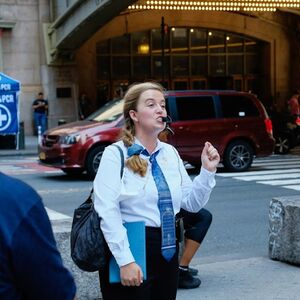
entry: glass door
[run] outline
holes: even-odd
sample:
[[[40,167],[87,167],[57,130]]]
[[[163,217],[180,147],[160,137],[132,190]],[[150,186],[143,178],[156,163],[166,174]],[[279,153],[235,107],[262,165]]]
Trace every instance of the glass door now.
[[[196,79],[191,79],[191,89],[196,90],[203,89],[201,90],[207,89],[207,79],[205,78],[198,78]]]
[[[188,79],[181,79],[179,80],[172,80],[172,89],[175,90],[185,90],[189,89]]]

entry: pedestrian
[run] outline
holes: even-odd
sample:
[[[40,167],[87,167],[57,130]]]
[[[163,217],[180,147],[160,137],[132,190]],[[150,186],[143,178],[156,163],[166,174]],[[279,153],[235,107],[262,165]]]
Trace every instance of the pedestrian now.
[[[84,93],[82,93],[79,98],[79,103],[78,107],[79,119],[82,120],[86,118],[89,114],[90,105],[89,100],[86,94]]]
[[[293,94],[291,98],[288,100],[287,104],[288,112],[288,116],[286,126],[291,132],[295,137],[297,140],[297,137],[300,133],[300,127],[299,129],[300,123],[300,118],[299,120],[300,114],[300,109],[299,100],[300,94],[299,90],[296,90]]]
[[[42,92],[38,93],[38,98],[34,100],[32,105],[33,109],[34,118],[35,132],[37,134],[39,134],[39,126],[41,130],[40,134],[41,133],[42,135],[45,131],[47,127],[48,106],[48,101],[44,99],[44,96]]]
[[[215,172],[220,158],[218,152],[209,142],[205,143],[201,156],[202,167],[199,175],[191,180],[178,153],[174,147],[159,140],[157,135],[165,129],[166,106],[163,87],[159,84],[152,82],[146,82],[133,85],[129,88],[124,97],[124,123],[121,140],[116,143],[123,149],[126,158],[123,176],[120,180],[121,159],[117,147],[109,146],[105,148],[94,183],[94,202],[95,208],[101,218],[101,228],[108,245],[120,268],[121,283],[115,284],[109,284],[109,267],[99,273],[102,295],[104,300],[113,299],[126,299],[135,300],[156,299],[172,300],[176,298],[178,278],[178,243],[175,236],[175,216],[181,208],[188,211],[197,212],[205,205],[215,184]],[[147,279],[143,280],[144,275],[139,265],[136,264],[131,252],[123,222],[132,222],[134,221],[144,221],[146,225],[146,251]]]
[[[47,299],[64,300],[75,299],[76,290],[74,281],[70,273],[63,265],[60,254],[57,249],[49,219],[41,200],[37,193],[29,186],[23,182],[8,176],[0,172],[0,193],[1,197],[0,204],[0,238],[1,242],[0,253],[0,299],[12,299],[16,300],[27,299],[34,300]]]
[[[294,92],[292,96],[288,101],[288,110],[291,116],[295,117],[299,116],[300,112],[299,99],[300,94],[298,90]]]
[[[195,276],[198,274],[198,270],[189,266],[192,259],[198,250],[203,241],[210,226],[212,221],[212,215],[207,209],[203,208],[198,212],[194,213],[181,209],[179,213],[176,217],[178,219],[182,218],[183,222],[184,230],[184,249],[179,262],[179,276],[178,287],[184,289],[191,289],[199,287],[201,283],[201,280]]]
[[[118,100],[123,98],[123,90],[121,86],[117,87],[116,87],[114,91],[113,100]]]

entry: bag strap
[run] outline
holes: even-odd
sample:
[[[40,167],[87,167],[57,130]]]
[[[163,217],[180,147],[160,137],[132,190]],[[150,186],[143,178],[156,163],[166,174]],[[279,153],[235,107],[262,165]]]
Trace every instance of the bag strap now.
[[[121,161],[120,177],[121,178],[122,178],[124,169],[124,154],[122,149],[119,145],[115,144],[111,144],[116,147],[117,147],[120,153]]]
[[[121,165],[120,174],[120,178],[122,178],[124,170],[124,154],[122,149],[119,145],[115,144],[112,144],[112,146],[115,146],[119,151],[121,159]],[[93,193],[93,188],[92,188],[90,193],[89,198],[91,198]]]

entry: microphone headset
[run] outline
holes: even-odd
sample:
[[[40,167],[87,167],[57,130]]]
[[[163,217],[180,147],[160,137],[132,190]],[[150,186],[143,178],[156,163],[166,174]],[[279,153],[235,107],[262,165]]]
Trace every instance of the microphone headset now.
[[[166,128],[170,133],[174,135],[174,131],[170,128],[169,124],[172,122],[172,118],[168,115],[165,117],[160,118],[163,120],[161,121],[166,123]]]
[[[165,117],[160,118],[162,119],[162,122],[166,122],[168,124],[172,122],[172,120],[170,116],[168,115]]]

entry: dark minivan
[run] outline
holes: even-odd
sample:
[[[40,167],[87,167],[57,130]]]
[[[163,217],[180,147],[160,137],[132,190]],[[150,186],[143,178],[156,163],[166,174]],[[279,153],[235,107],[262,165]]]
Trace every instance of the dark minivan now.
[[[218,150],[221,156],[221,160],[225,168],[230,171],[245,171],[249,169],[255,156],[267,156],[272,154],[274,146],[274,140],[272,134],[272,123],[268,116],[264,107],[254,94],[234,91],[198,90],[189,90],[185,91],[166,91],[167,111],[172,120],[170,127],[174,133],[167,136],[167,141],[176,147],[183,160],[195,166],[199,166],[201,152],[205,141],[210,141]],[[94,177],[98,167],[104,148],[117,140],[123,123],[122,109],[124,101],[119,100],[110,102],[84,120],[71,123],[53,128],[44,133],[39,149],[39,157],[40,163],[60,168],[67,174],[78,174],[86,171],[90,177]]]

